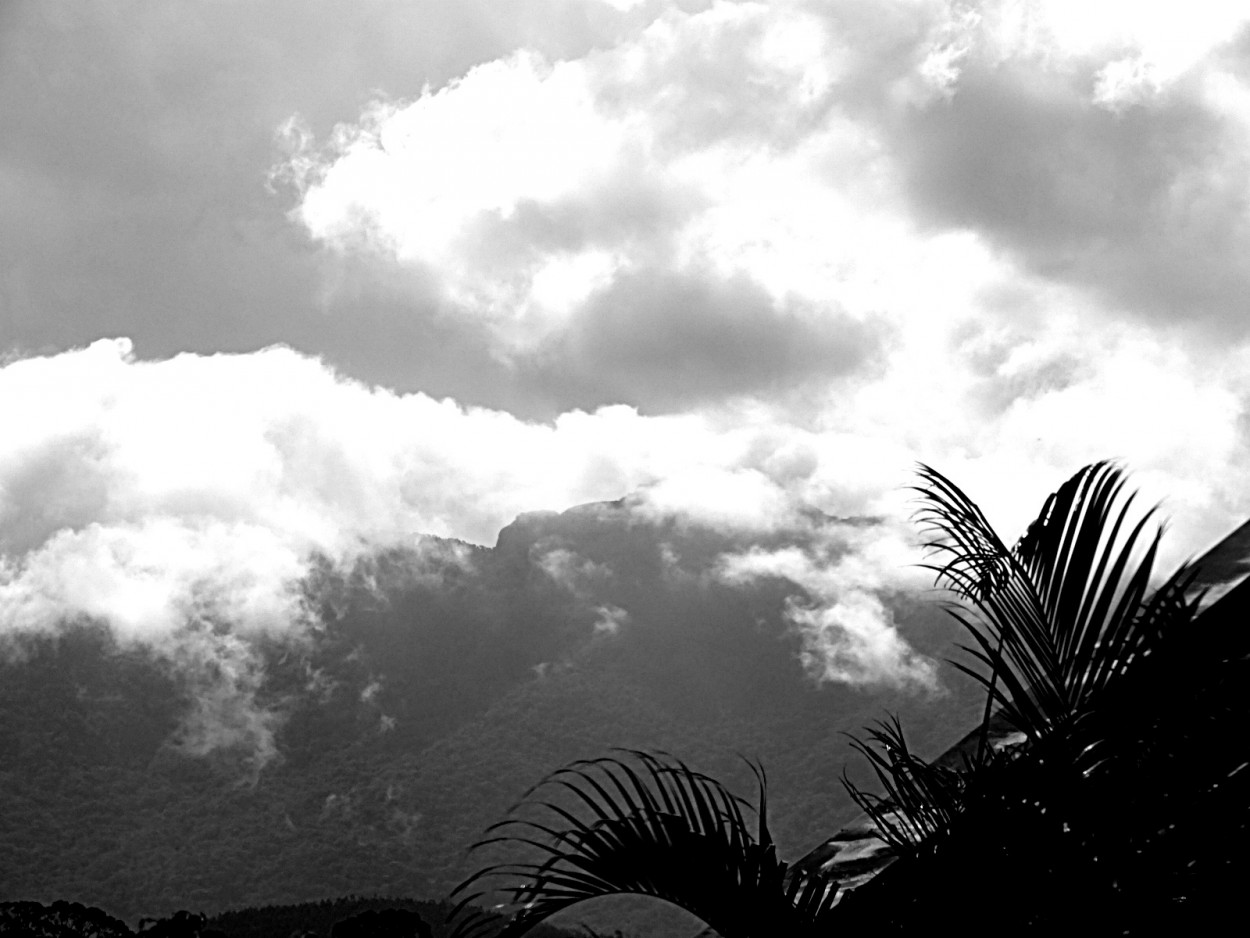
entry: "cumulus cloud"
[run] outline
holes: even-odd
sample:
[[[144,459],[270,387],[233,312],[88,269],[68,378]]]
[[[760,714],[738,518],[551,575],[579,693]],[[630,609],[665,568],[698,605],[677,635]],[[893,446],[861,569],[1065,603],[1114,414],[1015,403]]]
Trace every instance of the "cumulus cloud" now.
[[[300,198],[293,216],[320,242],[339,252],[377,254],[433,279],[450,314],[484,323],[497,352],[535,380],[585,404],[625,402],[665,410],[821,377],[855,374],[872,364],[881,345],[882,327],[866,313],[849,311],[826,294],[805,294],[778,272],[788,261],[768,222],[804,198],[799,183],[823,154],[809,139],[823,112],[829,78],[820,22],[797,11],[779,21],[762,5],[719,3],[700,13],[664,13],[632,41],[576,59],[551,62],[527,50],[474,68],[460,79],[409,102],[378,101],[355,125],[340,127],[323,148],[292,124],[292,156],[277,168],[276,177],[295,182]],[[824,231],[838,222],[810,203],[793,223]]]
[[[306,137],[282,170],[299,184],[294,217],[321,245],[367,254],[432,278],[449,319],[484,325],[495,355],[555,399],[585,407],[620,401],[655,411],[675,411],[744,395],[780,400],[797,386],[850,388],[893,373],[891,355],[938,322],[943,341],[967,319],[1020,321],[1021,304],[998,301],[1013,289],[1043,318],[1077,311],[1098,328],[1133,316],[1144,323],[1191,320],[1245,337],[1243,309],[1250,292],[1245,147],[1250,120],[1243,59],[1235,50],[1247,17],[1226,4],[1189,8],[1006,2],[713,4],[690,12],[668,5],[646,26],[586,55],[553,61],[526,49],[484,64],[414,99],[380,101],[320,146]]]

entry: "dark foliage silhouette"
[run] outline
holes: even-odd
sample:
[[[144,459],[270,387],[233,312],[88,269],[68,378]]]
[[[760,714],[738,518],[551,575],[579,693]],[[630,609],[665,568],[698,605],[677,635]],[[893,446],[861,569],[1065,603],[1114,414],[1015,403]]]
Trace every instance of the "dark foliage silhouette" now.
[[[352,928],[380,922],[383,929],[399,925],[401,935],[411,934],[422,935],[421,924],[426,925],[432,938],[445,938],[452,928],[448,923],[454,905],[447,901],[420,901],[408,898],[378,896],[366,897],[351,895],[298,904],[242,908],[219,913],[209,918],[208,924],[231,938],[330,938],[335,929]],[[572,933],[543,925],[532,931],[534,938],[571,938]],[[364,932],[384,938],[391,932],[382,930]]]
[[[1132,496],[1125,496],[1123,472],[1111,463],[1097,463],[1081,470],[1048,499],[1041,513],[1014,547],[1007,550],[966,495],[934,470],[922,466],[922,520],[932,532],[938,580],[964,603],[952,609],[974,641],[969,650],[981,667],[968,670],[985,684],[990,703],[1028,741],[1014,751],[996,755],[983,741],[961,781],[957,809],[884,875],[846,902],[848,921],[852,910],[881,930],[912,931],[976,869],[978,909],[997,926],[1048,932],[1071,927],[1074,907],[1083,910],[1083,928],[1109,933],[1153,933],[1212,925],[1233,912],[1230,886],[1243,871],[1248,791],[1245,736],[1248,588],[1245,584],[1204,613],[1189,587],[1196,572],[1184,566],[1151,588],[1160,534],[1144,537],[1150,511],[1130,525]]]
[[[384,910],[367,910],[336,923],[331,929],[330,938],[432,938],[430,927],[418,913],[404,909],[386,909]]]
[[[133,934],[127,925],[100,909],[66,901],[57,901],[48,906],[32,901],[0,902],[0,935],[16,938],[127,938]]]
[[[147,938],[226,938],[223,932],[215,928],[210,928],[206,915],[185,910],[180,910],[165,918],[145,918],[139,922],[139,934]]]
[[[892,718],[867,731],[867,742],[853,736],[851,745],[868,760],[883,791],[881,795],[863,790],[852,782],[844,771],[842,782],[856,803],[872,821],[879,837],[898,852],[908,852],[947,829],[962,808],[969,766],[962,772],[946,766],[930,764],[910,751],[898,719]]]

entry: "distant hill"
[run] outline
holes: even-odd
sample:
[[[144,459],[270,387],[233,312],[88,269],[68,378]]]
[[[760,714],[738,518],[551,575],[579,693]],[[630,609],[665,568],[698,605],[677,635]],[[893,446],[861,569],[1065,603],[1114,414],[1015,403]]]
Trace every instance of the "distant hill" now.
[[[87,622],[26,646],[24,657],[0,665],[0,899],[73,899],[126,918],[309,901],[345,894],[392,894],[437,899],[486,858],[464,850],[534,782],[566,761],[603,754],[612,746],[664,749],[752,794],[753,782],[738,754],[761,758],[769,774],[772,824],[783,853],[799,857],[855,813],[837,779],[852,753],[843,734],[898,711],[920,753],[939,753],[977,719],[978,698],[949,666],[940,671],[947,692],[939,696],[814,684],[804,673],[782,611],[795,586],[776,579],[732,587],[709,575],[718,557],[741,546],[732,536],[696,526],[641,521],[620,502],[524,516],[502,531],[493,550],[434,539],[369,558],[346,575],[325,567],[304,586],[325,627],[307,649],[270,648],[261,702],[283,715],[277,757],[258,773],[249,769],[247,753],[228,749],[193,758],[171,744],[194,691],[143,651],[118,649],[104,628]],[[947,655],[954,629],[928,600],[900,594],[888,598],[900,630],[920,651]]]

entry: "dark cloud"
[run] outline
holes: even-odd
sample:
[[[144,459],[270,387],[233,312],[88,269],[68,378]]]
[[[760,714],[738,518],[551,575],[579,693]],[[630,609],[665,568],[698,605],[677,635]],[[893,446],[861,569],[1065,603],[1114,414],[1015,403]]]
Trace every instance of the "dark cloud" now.
[[[485,216],[474,225],[470,237],[488,263],[492,255],[525,252],[535,256],[543,252],[571,252],[592,248],[648,250],[656,257],[667,256],[672,247],[671,237],[706,201],[698,193],[647,175],[645,168],[624,166],[611,180],[576,195],[545,202],[532,199],[521,200],[506,221],[497,215]]]
[[[1113,109],[1093,102],[1097,61],[1062,71],[1045,67],[1040,60],[1022,57],[992,66],[984,62],[964,69],[951,96],[905,111],[892,133],[914,208],[930,224],[974,229],[1035,273],[1091,289],[1111,304],[1155,319],[1211,319],[1223,326],[1245,330],[1245,307],[1250,298],[1250,240],[1245,224],[1250,163],[1232,126],[1200,100],[1197,83],[1182,81],[1151,98]]]
[[[578,406],[589,408],[612,402],[629,403],[650,412],[662,412],[732,396],[786,389],[817,377],[825,379],[861,374],[877,364],[885,336],[879,327],[859,322],[836,309],[814,309],[798,302],[777,304],[760,286],[745,276],[721,278],[707,272],[678,272],[662,269],[645,269],[618,276],[609,287],[591,297],[565,334],[520,366],[538,386],[559,388],[561,396],[574,396]]]

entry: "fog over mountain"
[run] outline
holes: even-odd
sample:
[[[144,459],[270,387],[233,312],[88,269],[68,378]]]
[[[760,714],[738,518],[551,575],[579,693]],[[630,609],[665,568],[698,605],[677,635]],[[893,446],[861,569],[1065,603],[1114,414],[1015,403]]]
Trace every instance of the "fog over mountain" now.
[[[381,549],[414,549],[413,565],[468,563],[469,547],[419,540],[428,534],[484,540],[520,510],[573,491],[585,497],[626,495],[620,509],[632,524],[694,526],[725,537],[723,552],[689,575],[745,587],[762,578],[790,583],[794,598],[782,615],[801,638],[803,659],[820,678],[855,684],[934,687],[933,668],[899,636],[880,596],[918,578],[905,565],[914,555],[915,536],[895,524],[839,525],[812,503],[838,504],[820,469],[829,440],[746,427],[720,428],[696,417],[644,419],[628,408],[563,418],[553,427],[344,381],[318,362],[279,348],[252,356],[182,357],[159,363],[135,362],[122,342],[101,342],[75,354],[14,362],[0,372],[0,385],[10,399],[39,402],[31,411],[6,413],[0,539],[6,560],[0,587],[0,620],[7,645],[20,652],[24,635],[53,634],[84,618],[104,625],[121,648],[139,648],[167,662],[200,691],[183,732],[191,752],[248,742],[263,756],[273,748],[274,715],[255,703],[266,676],[258,650],[276,643],[298,652],[314,642],[326,622],[303,586],[315,568],[346,574]],[[554,583],[578,597],[609,573],[555,547],[541,562]],[[600,602],[603,632],[628,626],[629,610]]]

